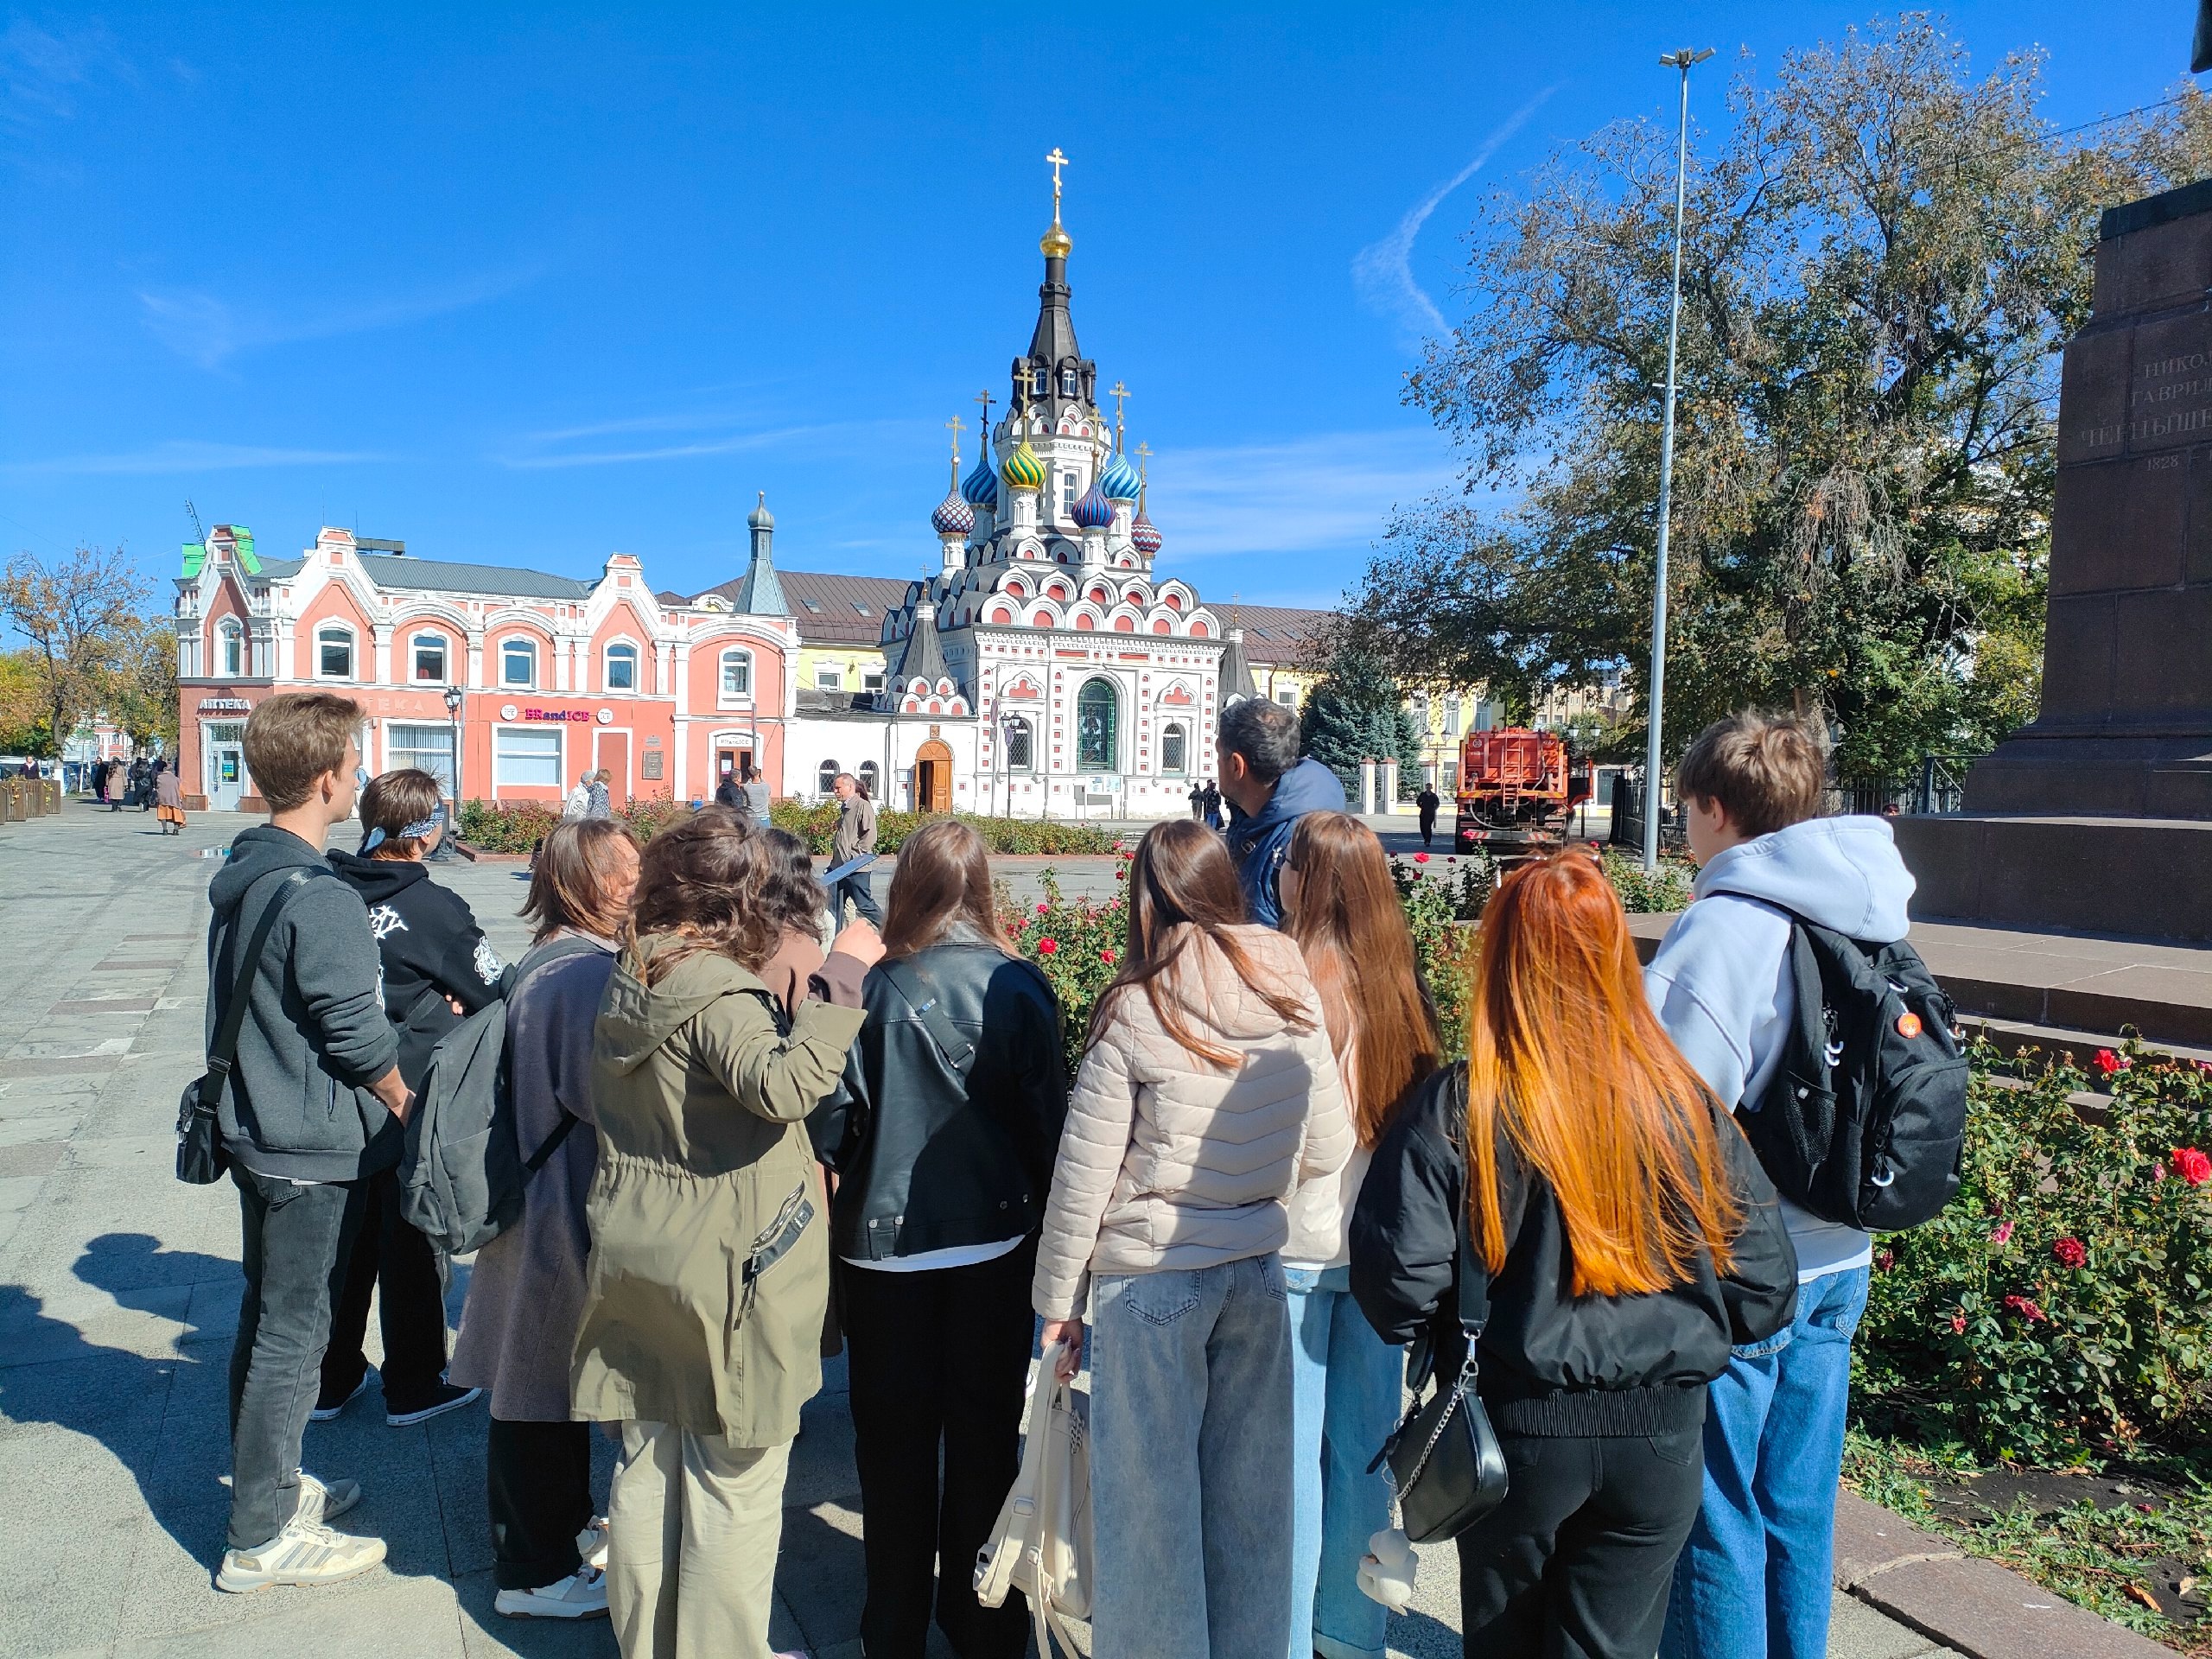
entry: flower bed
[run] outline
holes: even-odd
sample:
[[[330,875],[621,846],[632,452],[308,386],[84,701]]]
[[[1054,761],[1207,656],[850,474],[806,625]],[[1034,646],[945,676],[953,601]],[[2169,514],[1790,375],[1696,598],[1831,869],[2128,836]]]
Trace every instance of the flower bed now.
[[[558,803],[467,801],[461,803],[459,817],[461,838],[480,851],[499,854],[529,854],[562,817]],[[1116,850],[1116,836],[1091,825],[959,816],[976,827],[993,852],[1003,854],[1103,855]],[[772,804],[771,822],[801,836],[817,855],[828,855],[838,815],[834,803],[810,806],[792,800]],[[660,798],[628,799],[616,810],[641,840],[695,810],[691,804]],[[930,815],[887,810],[878,814],[878,851],[893,854],[906,837],[931,819]]]

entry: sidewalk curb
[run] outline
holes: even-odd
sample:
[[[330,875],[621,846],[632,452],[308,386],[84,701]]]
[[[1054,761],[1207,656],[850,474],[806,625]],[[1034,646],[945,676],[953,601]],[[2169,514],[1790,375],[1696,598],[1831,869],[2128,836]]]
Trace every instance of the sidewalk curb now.
[[[1995,1562],[1967,1554],[1878,1505],[1845,1491],[1835,1506],[1834,1586],[1921,1634],[1974,1659],[2172,1659],[2172,1650],[2086,1611]]]

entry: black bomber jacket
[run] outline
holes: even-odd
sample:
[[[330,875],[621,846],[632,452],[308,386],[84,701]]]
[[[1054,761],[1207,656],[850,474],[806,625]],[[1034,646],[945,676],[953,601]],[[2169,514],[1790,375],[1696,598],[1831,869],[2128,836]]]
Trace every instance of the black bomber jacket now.
[[[965,1079],[881,964],[868,973],[861,996],[868,1018],[850,1052],[841,1087],[810,1122],[818,1154],[839,1175],[831,1210],[831,1248],[841,1259],[880,1260],[1027,1236],[1039,1227],[1066,1111],[1067,1089],[1058,1005],[1038,968],[977,940],[938,943],[904,959],[976,1053]]]
[[[1500,1432],[1565,1437],[1663,1433],[1703,1421],[1705,1385],[1726,1368],[1732,1345],[1764,1342],[1795,1318],[1797,1265],[1772,1186],[1732,1119],[1714,1103],[1715,1126],[1746,1217],[1725,1276],[1701,1251],[1691,1280],[1662,1293],[1618,1297],[1574,1296],[1565,1224],[1548,1185],[1525,1167],[1502,1132],[1498,1147],[1501,1208],[1508,1243],[1504,1268],[1490,1283],[1490,1315],[1480,1340],[1478,1391]],[[1465,1063],[1439,1071],[1414,1092],[1377,1147],[1351,1225],[1351,1289],[1371,1324],[1388,1342],[1433,1339],[1440,1375],[1456,1373],[1466,1349],[1458,1320],[1458,1238],[1468,1216]]]

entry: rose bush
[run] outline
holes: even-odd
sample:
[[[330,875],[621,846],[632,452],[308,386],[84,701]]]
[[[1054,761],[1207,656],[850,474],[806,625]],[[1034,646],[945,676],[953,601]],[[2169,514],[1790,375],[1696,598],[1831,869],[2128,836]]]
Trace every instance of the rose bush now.
[[[561,818],[560,803],[467,801],[461,804],[460,822],[462,839],[480,851],[501,854],[528,854]],[[1116,850],[1117,837],[1093,825],[959,816],[977,828],[992,852],[1002,854],[1103,855]],[[811,805],[785,799],[772,804],[771,822],[801,836],[817,855],[827,855],[839,813],[834,802]],[[630,799],[615,809],[641,839],[696,810],[693,803],[656,797]],[[878,817],[879,851],[893,854],[906,837],[931,818],[929,815],[880,810]]]
[[[2073,1065],[1976,1051],[1961,1192],[1944,1213],[1921,1229],[1885,1237],[1854,1357],[1853,1412],[1870,1430],[1991,1457],[2046,1463],[2129,1453],[2145,1442],[2171,1443],[2212,1434],[2212,1080],[2199,1068],[2129,1046],[2093,1068],[2110,1100],[2084,1093],[2092,1079]]]

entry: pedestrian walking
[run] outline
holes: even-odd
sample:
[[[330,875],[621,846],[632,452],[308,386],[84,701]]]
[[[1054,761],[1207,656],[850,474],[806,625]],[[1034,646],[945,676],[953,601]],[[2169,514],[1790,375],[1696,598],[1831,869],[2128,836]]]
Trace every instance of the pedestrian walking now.
[[[150,812],[155,806],[154,792],[155,763],[143,756],[133,762],[130,773],[131,796],[142,812]]]
[[[769,823],[772,798],[768,785],[763,781],[757,768],[748,766],[741,769],[742,786],[751,814],[757,823],[766,824]]]
[[[106,785],[104,796],[112,813],[119,813],[126,804],[129,787],[126,765],[120,757],[110,760],[105,767]]]
[[[1203,798],[1203,818],[1206,827],[1217,832],[1221,831],[1224,827],[1222,810],[1223,797],[1220,790],[1214,780],[1209,779],[1205,785]]]
[[[1107,1659],[1281,1659],[1290,1642],[1291,1539],[1283,1522],[1293,1501],[1290,1333],[1280,1252],[1288,1238],[1287,1198],[1295,1185],[1337,1173],[1348,1160],[1352,1136],[1319,999],[1293,942],[1249,921],[1226,844],[1196,824],[1170,819],[1147,832],[1130,866],[1128,948],[1094,1014],[1053,1175],[1032,1295],[1060,1376],[1071,1379],[1081,1363],[1086,1289],[1093,1303],[1090,1472],[1096,1575],[1091,1606],[1095,1652]]]
[[[607,820],[613,816],[610,790],[611,772],[605,769],[600,769],[588,775],[588,797],[585,817],[591,819]]]
[[[1433,785],[1426,784],[1415,798],[1422,843],[1425,849],[1430,848],[1440,804],[1440,798]]]
[[[622,1445],[609,1503],[608,1605],[624,1659],[766,1659],[785,1478],[803,1403],[818,1389],[829,1252],[813,1156],[802,1122],[836,1086],[861,1025],[860,984],[881,947],[873,928],[855,925],[841,936],[789,1027],[760,975],[779,939],[759,901],[773,868],[771,845],[732,813],[712,807],[658,832],[645,846],[630,931],[596,1018],[591,1088],[600,1134],[599,1162],[586,1211],[592,1249],[571,1376],[571,1414],[621,1424]]]
[[[562,817],[564,821],[579,820],[588,817],[592,803],[592,785],[595,773],[592,769],[579,774],[577,781],[564,799]]]
[[[333,871],[362,899],[379,956],[383,1008],[398,1039],[401,1077],[410,1093],[419,1091],[437,1041],[467,1016],[501,1000],[513,974],[494,952],[461,897],[432,880],[423,861],[442,838],[440,784],[432,773],[410,767],[379,774],[360,793],[359,814],[364,833],[359,853],[334,850],[327,857]],[[363,1213],[333,1322],[312,1421],[333,1421],[380,1377],[386,1424],[405,1427],[475,1402],[481,1392],[448,1382],[444,1263],[428,1239],[401,1216],[398,1172],[387,1167],[363,1182]],[[372,1371],[363,1349],[373,1292],[385,1350],[381,1374]]]
[[[97,760],[91,765],[92,788],[97,803],[105,804],[108,801],[110,769],[108,762]]]
[[[1192,816],[1194,820],[1203,821],[1205,813],[1205,786],[1203,781],[1192,783],[1188,794]]]
[[[533,948],[519,962],[505,1016],[515,1141],[525,1160],[543,1156],[542,1166],[526,1175],[521,1217],[477,1252],[449,1372],[455,1383],[489,1391],[486,1483],[496,1588],[494,1610],[505,1616],[577,1620],[606,1613],[607,1527],[591,1486],[592,1427],[570,1417],[569,1361],[582,1314],[590,1240],[585,1211],[598,1160],[597,1115],[591,1092],[592,1027],[626,928],[640,860],[628,826],[614,821],[565,821],[548,835],[521,914],[533,925]]]
[[[156,776],[157,817],[164,835],[181,835],[187,823],[181,786],[175,772],[164,764],[158,768]]]
[[[734,770],[724,770],[713,796],[714,804],[736,812],[749,818],[752,815],[742,785]]]
[[[1731,1343],[1760,1343],[1788,1326],[1796,1296],[1796,1264],[1771,1187],[1744,1137],[1662,1030],[1643,996],[1623,906],[1594,860],[1570,849],[1515,871],[1490,902],[1471,987],[1467,1058],[1423,1084],[1377,1147],[1352,1219],[1351,1282],[1363,1312],[1389,1340],[1427,1339],[1438,1376],[1454,1377],[1466,1357],[1460,1290],[1489,1307],[1479,1330],[1478,1392],[1500,1441],[1511,1483],[1500,1505],[1459,1535],[1464,1646],[1468,1656],[1542,1654],[1649,1659],[1662,1635],[1675,1559],[1698,1512],[1706,1385],[1727,1367]]]
[[[931,1615],[962,1659],[1021,1659],[1031,1624],[1018,1593],[995,1609],[980,1606],[973,1585],[975,1563],[1019,1471],[1020,1426],[1033,1329],[1029,1298],[1037,1236],[1067,1103],[1058,1005],[1043,973],[1015,953],[996,918],[986,846],[971,825],[938,819],[905,841],[889,897],[884,955],[862,988],[868,1020],[849,1058],[841,1093],[817,1119],[817,1138],[838,1175],[831,1235],[846,1340],[868,1576],[860,1637],[870,1659],[923,1659]]]
[[[1409,1091],[1437,1069],[1440,1044],[1385,853],[1374,833],[1349,814],[1315,812],[1299,819],[1281,874],[1286,933],[1298,944],[1321,1002],[1351,1116],[1354,1144],[1342,1173],[1302,1185],[1290,1199],[1290,1236],[1283,1254],[1292,1335],[1294,1488],[1289,1659],[1382,1659],[1387,1610],[1359,1588],[1358,1569],[1374,1533],[1390,1528],[1391,1485],[1370,1465],[1396,1422],[1402,1401],[1404,1353],[1378,1337],[1351,1297],[1349,1223],[1374,1152]]]
[[[395,1165],[410,1099],[397,1063],[400,1043],[380,1006],[378,951],[360,897],[331,874],[321,853],[331,829],[353,815],[359,759],[353,737],[365,715],[353,701],[327,693],[282,693],[259,702],[245,726],[245,759],[271,813],[267,823],[241,831],[210,886],[207,1029],[212,1040],[241,976],[247,1001],[217,1117],[240,1205],[245,1289],[228,1379],[232,1480],[226,1548],[215,1582],[225,1592],[335,1582],[366,1571],[385,1558],[384,1541],[340,1535],[323,1524],[359,1500],[357,1482],[319,1480],[301,1471],[302,1442],[368,1177]],[[281,903],[257,963],[242,958],[272,904]]]
[[[1669,930],[1645,976],[1649,997],[1669,1033],[1718,1098],[1740,1113],[1760,1110],[1775,1085],[1798,1014],[1791,950],[1793,916],[1864,942],[1904,939],[1914,880],[1897,852],[1890,823],[1874,816],[1819,818],[1826,767],[1819,736],[1796,721],[1745,712],[1710,726],[1682,756],[1675,782],[1698,873],[1694,903]],[[1800,1282],[1795,1322],[1770,1338],[1738,1350],[1709,1391],[1703,1436],[1703,1503],[1679,1563],[1663,1651],[1671,1659],[1814,1659],[1826,1652],[1832,1596],[1833,1523],[1848,1400],[1851,1342],[1866,1303],[1872,1254],[1868,1233],[1817,1216],[1783,1198],[1781,1210],[1795,1249]]]
[[[1222,791],[1236,811],[1227,837],[1253,920],[1272,928],[1281,925],[1277,876],[1298,817],[1312,810],[1346,810],[1344,791],[1335,773],[1313,759],[1300,759],[1300,727],[1295,712],[1269,700],[1249,699],[1231,705],[1220,717],[1218,734],[1224,774]]]
[[[840,817],[833,836],[830,857],[833,868],[841,867],[861,856],[873,857],[877,849],[877,809],[857,778],[850,773],[839,773],[833,784],[833,792],[840,804]],[[844,904],[849,899],[859,918],[880,927],[883,915],[874,897],[868,871],[863,868],[840,878],[832,889],[833,908],[841,920]]]

